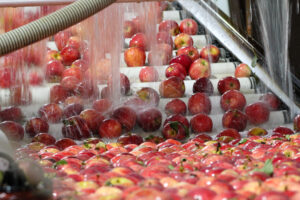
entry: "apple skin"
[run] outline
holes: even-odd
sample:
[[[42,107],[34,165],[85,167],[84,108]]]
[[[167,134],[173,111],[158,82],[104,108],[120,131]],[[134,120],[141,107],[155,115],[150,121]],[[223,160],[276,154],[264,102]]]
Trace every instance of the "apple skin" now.
[[[184,66],[186,70],[187,74],[189,71],[189,69],[192,63],[192,61],[190,57],[184,54],[182,55],[180,55],[173,58],[171,60],[169,63],[170,64],[174,63],[178,63]]]
[[[219,48],[213,45],[210,45],[203,47],[200,52],[200,57],[207,60],[207,61],[215,63],[218,62],[220,56],[220,52]]]
[[[217,194],[213,191],[209,189],[205,188],[197,187],[193,189],[188,191],[187,197],[188,197],[192,199],[210,200],[212,200]]]
[[[66,77],[71,76],[75,77],[78,81],[82,81],[83,79],[83,74],[80,68],[78,67],[68,67],[70,68],[66,68],[63,72],[62,75],[62,79],[64,79]]]
[[[68,76],[64,77],[61,81],[61,86],[65,88],[66,90],[71,92],[75,90],[77,86],[80,82],[80,80],[78,80],[75,76]]]
[[[178,56],[184,54],[190,57],[192,61],[193,62],[201,57],[200,56],[200,55],[198,51],[195,47],[191,46],[187,46],[189,47],[183,47],[178,50],[176,54]]]
[[[44,79],[42,75],[40,73],[33,71],[29,73],[29,84],[33,86],[39,86],[43,84],[43,79]]]
[[[154,107],[153,106],[157,107],[159,103],[160,98],[158,93],[157,92],[157,91],[152,88],[148,87],[144,87],[137,91],[136,92],[136,96],[142,100],[143,100],[145,104],[144,105],[149,107],[150,106]]]
[[[114,110],[112,116],[115,119],[121,124],[123,129],[127,132],[131,131],[134,127],[136,123],[136,112],[132,109],[129,107],[123,106]]]
[[[192,19],[188,18],[183,20],[182,20],[180,24],[180,32],[185,33],[191,35],[196,35],[198,31],[198,25],[196,21]]]
[[[204,59],[200,58],[196,60],[190,65],[189,72],[189,74],[192,80],[196,80],[200,78],[206,77],[206,78],[210,77],[211,73],[210,65],[208,61]]]
[[[95,134],[97,133],[100,125],[105,118],[102,114],[98,112],[94,109],[86,109],[82,111],[79,116],[86,121],[88,128]]]
[[[222,118],[222,123],[223,127],[228,128],[232,128],[238,130],[236,131],[241,131],[245,130],[247,123],[247,117],[244,113],[240,111],[235,109],[233,110],[229,109],[226,113],[225,112]]]
[[[19,141],[23,140],[24,136],[24,129],[19,123],[12,121],[5,121],[0,123],[0,130],[6,135],[9,140]]]
[[[229,128],[227,129],[226,129],[220,132],[220,133],[215,137],[220,138],[225,136],[230,137],[233,139],[241,139],[241,135],[239,133],[236,129]]]
[[[156,44],[151,50],[148,55],[148,64],[151,66],[157,66],[164,65],[168,64],[172,56],[172,48],[169,44],[161,43],[160,44]]]
[[[212,95],[214,90],[213,87],[212,83],[211,82],[208,78],[204,77],[197,79],[193,85],[193,93],[199,93],[197,92],[204,93],[205,93],[210,96],[211,95]]]
[[[181,100],[176,98],[177,99],[173,99],[168,102],[165,106],[165,112],[167,115],[171,115],[176,114],[186,115],[187,107],[184,101]]]
[[[230,90],[240,90],[240,83],[238,79],[234,77],[229,76],[224,78],[220,80],[219,79],[218,86],[217,85],[218,89],[218,90],[220,94],[222,94],[227,91]]]
[[[105,119],[101,124],[99,128],[99,132],[98,132],[101,137],[108,138],[114,138],[119,137],[122,133],[122,126],[117,120],[113,119]]]
[[[168,98],[179,98],[184,96],[185,90],[185,85],[183,80],[178,77],[173,76],[161,82],[159,86],[159,92],[161,96],[161,97]]]
[[[180,33],[179,26],[176,21],[172,20],[166,20],[162,22],[159,25],[159,32],[167,32],[171,34],[173,36],[175,36],[179,34]]]
[[[255,127],[251,129],[250,129],[247,134],[248,137],[253,136],[264,136],[268,134],[267,130],[264,129],[259,127]]]
[[[250,77],[252,74],[252,72],[250,68],[247,64],[243,63],[242,63],[238,65],[235,70],[235,77],[237,78],[246,77]]]
[[[185,79],[187,75],[186,70],[181,64],[177,63],[173,63],[171,64],[166,68],[165,73],[166,77],[168,78],[172,76],[175,76],[181,78],[182,80],[186,80]]]
[[[294,131],[289,128],[281,126],[279,126],[277,127],[272,130],[274,134],[275,133],[278,133],[283,136],[288,135],[294,134]]]
[[[13,77],[13,73],[11,67],[1,67],[0,70],[0,88],[10,88],[11,86],[14,82]]]
[[[135,24],[131,21],[127,20],[125,22],[124,20],[123,29],[123,34],[124,38],[131,38],[136,32]]]
[[[213,123],[211,119],[208,115],[199,113],[193,116],[190,121],[191,128],[194,133],[200,133],[207,132],[211,132],[213,127]]]
[[[129,78],[125,75],[126,74],[120,73],[120,86],[121,94],[123,95],[127,95],[129,93],[130,89],[130,82]],[[110,76],[108,80],[107,85],[108,88],[112,88],[112,84],[114,83],[112,83],[113,79],[112,81],[112,76]]]
[[[157,70],[153,67],[144,67],[140,70],[139,74],[139,78],[141,82],[155,82],[159,80],[159,75]]]
[[[297,132],[299,132],[300,130],[300,115],[298,115],[300,114],[296,115],[293,121],[294,130]]]
[[[138,113],[137,116],[137,121],[140,127],[146,132],[150,132],[158,130],[160,128],[162,121],[162,115],[160,111],[158,109],[154,108],[146,108]]]
[[[58,103],[56,104],[64,102],[65,100],[68,96],[68,92],[63,86],[59,85],[55,85],[51,87],[50,92],[50,103]]]
[[[66,46],[61,50],[61,54],[63,62],[63,63],[65,66],[69,66],[76,60],[80,58],[80,54],[79,49],[75,48],[77,47],[71,46]]]
[[[54,40],[57,47],[60,51],[66,46],[69,39],[72,35],[73,34],[69,31],[62,31],[58,32],[54,37]]]
[[[78,140],[79,140],[91,137],[91,132],[89,129],[87,124],[85,120],[78,116],[73,116],[64,120],[63,121],[64,126],[62,128],[62,135],[67,138]]]
[[[87,71],[89,68],[88,61],[85,60],[81,58],[82,59],[78,59],[74,61],[71,65],[71,67],[76,68],[74,67],[78,67],[83,73]]]
[[[60,82],[60,81],[62,78],[63,70],[64,72],[65,68],[61,61],[57,60],[50,60],[46,65],[46,70],[45,79],[49,82],[51,83],[56,82]]]
[[[204,93],[196,93],[191,96],[188,101],[188,109],[190,113],[190,114],[194,115],[200,113],[209,114],[211,111],[211,102],[207,95]]]
[[[141,145],[139,144],[143,143],[143,138],[139,135],[132,133],[128,133],[130,134],[125,134],[119,137],[117,141],[119,143],[120,143],[125,146],[125,145],[132,144]]]
[[[164,137],[164,138],[168,139],[183,140],[188,134],[188,133],[184,125],[179,122],[167,122],[169,123],[165,124],[162,130],[162,134]]]
[[[59,105],[54,103],[49,103],[51,104],[46,104],[41,107],[38,112],[39,115],[42,119],[51,123],[57,123],[61,120],[63,112]]]
[[[59,51],[53,50],[48,50],[47,53],[46,58],[46,62],[48,62],[52,60],[57,60],[62,61],[62,58]]]
[[[164,122],[163,126],[164,125],[167,124],[169,122],[176,122],[176,121],[181,123],[182,124],[183,124],[188,130],[190,126],[189,124],[189,120],[188,122],[187,118],[180,114],[176,114],[168,116]]]
[[[127,49],[126,49],[124,53],[124,58],[127,65],[129,67],[144,66],[145,64],[146,56],[145,51],[137,47],[132,47]]]
[[[6,121],[10,121],[21,122],[22,118],[23,120],[23,115],[22,111],[19,107],[15,106],[11,106],[1,110],[0,113],[0,122]]]
[[[257,102],[246,106],[245,109],[245,114],[246,114],[248,119],[250,123],[254,125],[258,125],[268,121],[269,119],[270,111],[265,103],[261,102]]]
[[[172,48],[173,46],[173,40],[171,35],[169,34],[171,33],[165,32],[158,32],[156,36],[156,40],[158,44],[163,43],[169,44]]]
[[[40,142],[45,144],[46,145],[54,145],[56,141],[56,140],[53,136],[48,133],[40,133],[36,135],[35,135],[32,140],[32,142]]]
[[[181,49],[179,48],[193,46],[194,42],[191,36],[187,34],[183,33],[178,34],[175,38],[174,41],[175,50],[176,49]]]
[[[145,34],[143,33],[136,33],[131,39],[129,45],[129,47],[138,47],[144,51],[149,50],[148,40]]]
[[[44,120],[40,118],[31,118],[30,120],[26,122],[25,129],[26,133],[31,137],[33,137],[38,134],[41,133],[47,133],[49,129],[49,127],[48,123]]]
[[[281,102],[278,97],[277,97],[272,93],[266,93],[261,96],[260,96],[259,100],[263,102],[268,106],[271,111],[276,110],[280,107],[281,103]]]
[[[234,109],[243,110],[246,104],[246,99],[245,97],[240,91],[236,90],[229,90],[222,94],[221,99],[220,97],[220,102],[221,108],[225,111],[229,110],[230,109]]]

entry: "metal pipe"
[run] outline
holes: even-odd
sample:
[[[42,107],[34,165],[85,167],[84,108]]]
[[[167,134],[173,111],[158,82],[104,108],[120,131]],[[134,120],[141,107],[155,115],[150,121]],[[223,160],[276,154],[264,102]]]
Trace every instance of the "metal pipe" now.
[[[1,0],[0,3],[0,7],[17,7],[36,6],[43,6],[60,5],[67,5],[75,2],[77,0],[13,0],[15,1],[7,0]],[[140,2],[161,1],[164,1],[162,0],[116,0],[117,3],[122,3],[135,2],[139,3]]]

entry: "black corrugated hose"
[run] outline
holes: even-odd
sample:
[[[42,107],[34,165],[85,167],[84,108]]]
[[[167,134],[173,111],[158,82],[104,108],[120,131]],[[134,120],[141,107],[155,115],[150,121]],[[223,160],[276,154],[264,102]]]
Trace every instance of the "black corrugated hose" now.
[[[4,55],[26,46],[48,37],[77,23],[93,15],[99,11],[105,8],[117,0],[77,0],[77,1],[49,15],[27,24],[4,34],[0,35],[0,56]]]

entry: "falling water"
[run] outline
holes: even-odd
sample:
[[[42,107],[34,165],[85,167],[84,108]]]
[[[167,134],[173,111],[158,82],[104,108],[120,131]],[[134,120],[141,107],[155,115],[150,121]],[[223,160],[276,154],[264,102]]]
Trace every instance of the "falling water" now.
[[[292,101],[293,99],[293,88],[291,78],[289,61],[288,54],[288,50],[290,27],[290,12],[289,1],[275,0],[259,0],[257,2],[259,10],[261,22],[261,32],[263,40],[268,71],[271,77],[278,86],[287,94]],[[295,111],[291,108],[291,115]]]

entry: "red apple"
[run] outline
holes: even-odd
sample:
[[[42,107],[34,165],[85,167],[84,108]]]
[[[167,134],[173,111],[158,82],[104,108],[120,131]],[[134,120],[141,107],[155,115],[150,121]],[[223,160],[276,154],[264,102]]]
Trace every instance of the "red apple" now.
[[[258,125],[263,123],[269,120],[270,111],[269,111],[268,107],[265,103],[261,102],[257,102],[246,106],[245,111],[246,114],[248,119],[251,124]]]
[[[189,72],[189,74],[191,78],[191,79],[196,80],[200,78],[206,77],[206,78],[210,77],[211,73],[210,65],[208,61],[204,59],[200,58],[196,60],[190,65]]]
[[[277,98],[274,94],[270,93],[265,93],[267,94],[262,94],[264,95],[260,96],[259,100],[263,102],[268,106],[270,110],[277,110],[279,107],[281,103],[281,102],[278,97]]]
[[[198,25],[196,21],[192,19],[188,18],[181,21],[180,26],[180,32],[189,34],[190,35],[196,35],[198,31]]]
[[[76,145],[76,143],[74,142],[75,141],[69,138],[64,138],[59,140],[58,139],[55,143],[55,147],[56,146],[61,150],[63,150],[70,146]]]
[[[131,39],[129,45],[129,47],[138,47],[142,50],[144,51],[149,50],[148,40],[145,34],[143,33],[138,33],[134,35]]]
[[[175,121],[177,122],[169,122],[165,124],[162,130],[162,135],[165,137],[163,138],[170,139],[181,140],[185,139],[188,135],[188,130],[184,125],[179,122]]]
[[[119,143],[120,143],[125,146],[125,145],[132,144],[141,145],[139,144],[143,143],[143,138],[139,135],[132,133],[128,133],[130,134],[125,134],[119,137],[117,141]]]
[[[220,56],[220,52],[219,48],[213,45],[210,45],[203,47],[200,52],[200,57],[207,60],[207,61],[215,63],[218,62]]]
[[[201,188],[197,187],[193,189],[188,191],[187,197],[191,198],[192,199],[210,200],[212,200],[217,194],[213,191],[209,189],[205,188]]]
[[[79,49],[75,48],[77,47],[69,46],[65,46],[61,51],[61,55],[63,59],[63,63],[65,66],[69,66],[76,60],[80,58],[80,54]]]
[[[127,20],[125,22],[124,20],[123,29],[123,34],[124,38],[131,38],[136,32],[135,24],[131,21]]]
[[[279,134],[284,136],[285,135],[289,135],[294,134],[294,131],[289,128],[281,126],[279,126],[277,127],[272,130],[274,134],[275,133],[279,133]]]
[[[130,89],[130,82],[128,78],[125,74],[121,73],[120,74],[120,86],[121,94],[125,95],[129,93]],[[112,76],[110,76],[108,80],[108,84],[107,82],[108,88],[112,88],[113,83]]]
[[[173,76],[161,82],[159,88],[160,95],[165,98],[176,98],[183,97],[183,96],[185,92],[185,85],[183,80],[177,77],[175,77]]]
[[[238,65],[235,70],[235,76],[236,78],[245,77],[250,77],[252,73],[250,68],[247,64],[243,63],[242,63]]]
[[[65,90],[70,91],[71,91],[71,92],[75,90],[77,86],[80,82],[80,80],[79,80],[74,76],[68,76],[64,77],[61,81],[61,85]]]
[[[160,128],[162,121],[162,115],[160,111],[158,109],[154,108],[146,108],[138,113],[137,116],[137,121],[140,127],[146,132],[150,132],[158,130]]]
[[[218,90],[220,94],[222,94],[227,91],[230,90],[240,90],[240,83],[238,79],[230,76],[228,77],[226,77],[220,80],[219,79],[218,86]]]
[[[189,129],[189,123],[187,119],[187,118],[182,115],[178,114],[176,114],[168,116],[164,122],[163,126],[164,125],[167,124],[169,122],[176,122],[176,121],[181,123],[182,124],[188,129]]]
[[[186,55],[182,54],[184,55],[181,55],[177,56],[172,59],[171,60],[169,63],[170,64],[174,63],[178,63],[184,66],[185,67],[187,74],[189,71],[189,69],[192,63],[192,61],[190,57]]]
[[[101,137],[108,138],[112,138],[119,137],[121,135],[122,131],[122,126],[117,120],[111,119],[105,119],[101,124],[98,132]]]
[[[37,86],[42,85],[43,81],[43,77],[40,73],[33,71],[34,72],[30,72],[29,75],[29,84],[33,86]]]
[[[7,88],[11,87],[11,86],[14,82],[13,72],[11,67],[0,67],[0,88]]]
[[[86,109],[82,111],[79,116],[85,120],[89,129],[95,134],[99,132],[98,131],[100,125],[105,118],[102,114],[93,109]]]
[[[61,61],[57,60],[50,60],[46,65],[46,70],[45,79],[49,82],[60,82],[60,81],[62,78],[62,74],[65,69]]]
[[[162,43],[169,44],[172,48],[173,46],[173,41],[172,37],[169,32],[158,32],[156,36],[156,39],[158,44]]]
[[[89,129],[87,124],[85,120],[78,116],[73,116],[64,120],[63,121],[62,134],[64,137],[76,140],[79,140],[83,139],[88,138],[91,136],[91,132]]]
[[[136,29],[136,32],[143,32],[144,34],[145,30],[145,21],[144,16],[138,16],[134,18],[133,17],[132,22],[133,22]]]
[[[80,97],[76,96],[70,96],[66,98],[64,102],[64,106],[71,105],[69,104],[74,104],[74,103],[83,105],[84,103],[82,99]]]
[[[53,50],[48,50],[47,53],[46,58],[46,62],[48,62],[52,60],[57,60],[62,61],[62,58],[59,51]]]
[[[183,80],[185,80],[186,74],[187,76],[186,70],[181,64],[177,63],[173,63],[169,65],[166,69],[165,74],[167,78],[172,77],[170,76],[175,76],[181,78]]]
[[[209,114],[211,110],[211,102],[208,96],[204,93],[196,93],[189,98],[188,103],[188,108],[189,112],[193,115],[200,113]]]
[[[181,33],[177,35],[174,40],[175,49],[181,49],[179,48],[193,46],[193,42],[194,44],[192,37],[189,35],[185,33]]]
[[[293,121],[294,129],[297,133],[298,132],[300,131],[300,116],[298,113],[297,117],[296,115]]]
[[[163,43],[159,44],[156,44],[151,50],[148,55],[148,64],[152,66],[158,65],[156,66],[164,65],[168,64],[172,56],[172,47],[168,44]]]
[[[159,102],[160,99],[158,94],[157,91],[149,87],[145,87],[141,89],[136,92],[137,97],[138,97],[144,101],[146,103],[143,105],[150,106],[158,106]]]
[[[215,137],[219,138],[217,139],[223,141],[225,140],[229,140],[231,141],[233,140],[237,140],[241,139],[241,135],[239,133],[236,129],[235,129],[230,128],[226,129],[222,131]]]
[[[71,46],[79,50],[81,50],[82,47],[83,49],[84,43],[79,36],[71,36],[68,40],[66,47],[67,46]]]
[[[166,104],[165,109],[165,113],[168,115],[178,114],[185,115],[186,113],[187,107],[184,101],[183,101],[179,99],[173,99],[171,100]]]
[[[39,134],[34,136],[32,140],[32,142],[40,142],[47,145],[54,145],[56,141],[56,139],[51,135],[47,133],[39,133]]]
[[[60,51],[66,46],[69,39],[72,35],[70,31],[62,31],[58,32],[54,37],[54,40],[57,47]]]
[[[87,61],[83,59],[78,59],[74,61],[71,65],[72,68],[76,68],[77,67],[83,72],[87,71],[89,68],[88,61]]]
[[[0,130],[6,135],[9,140],[19,141],[23,139],[24,137],[24,129],[20,124],[13,121],[5,121],[0,123]]]
[[[191,118],[190,123],[192,130],[194,133],[211,132],[213,127],[213,123],[211,119],[208,115],[199,113],[195,115]]]
[[[21,110],[20,108],[15,106],[11,106],[1,110],[0,113],[0,122],[7,121],[12,121],[19,122],[23,119],[23,115]]]
[[[242,112],[238,110],[234,109],[235,110],[229,110],[223,115],[222,120],[223,127],[228,128],[232,128],[238,130],[236,131],[241,131],[245,130],[247,123],[247,116]]]
[[[139,78],[141,82],[154,82],[158,81],[159,77],[159,75],[157,71],[154,67],[144,67],[140,70],[139,74]]]
[[[134,127],[136,123],[136,112],[132,109],[129,107],[123,106],[114,110],[112,116],[114,119],[118,120],[118,121],[122,126],[126,132],[131,131]]]
[[[93,107],[92,105],[93,109],[94,109],[99,112],[101,113],[105,113],[109,111],[112,105],[112,102],[108,99],[98,99],[100,100],[95,100],[93,103]]]
[[[41,107],[38,112],[40,117],[44,120],[49,122],[52,123],[56,123],[60,121],[63,113],[61,108],[60,108],[58,104],[52,103],[48,104],[46,104]]]
[[[63,78],[70,76],[71,76],[75,77],[78,81],[82,81],[83,78],[83,74],[80,68],[78,67],[70,67],[68,68],[67,68],[63,71],[62,75],[62,79]]]
[[[77,104],[76,103],[68,105],[63,108],[63,113],[62,117],[63,119],[78,115],[82,112],[84,108],[82,104]]]
[[[98,98],[99,96],[99,89],[96,84],[93,80],[88,79],[79,83],[74,91],[75,94],[80,97],[84,99],[91,99]]]
[[[179,26],[176,21],[172,20],[166,20],[162,22],[159,25],[159,32],[164,32],[162,31],[170,33],[173,36],[175,36],[179,34],[180,30],[179,31]]]
[[[240,91],[236,90],[229,90],[222,94],[220,101],[221,107],[224,111],[226,111],[230,109],[234,109],[243,110],[246,104],[246,99],[245,97]]]
[[[55,85],[51,87],[50,92],[50,103],[61,103],[65,101],[68,96],[68,92],[65,88],[60,85]]]
[[[264,129],[259,127],[255,127],[251,129],[250,129],[247,134],[248,137],[253,136],[264,136],[268,134],[267,130]]]
[[[41,133],[47,133],[49,129],[49,127],[48,123],[44,120],[40,118],[31,118],[30,120],[26,122],[25,129],[26,133],[31,137],[33,137],[38,134]]]
[[[176,55],[178,56],[181,55],[185,54],[186,55],[190,57],[192,61],[193,62],[199,58],[200,58],[200,55],[198,51],[195,47],[191,46],[187,46],[189,47],[183,47],[178,50]]]
[[[213,87],[212,83],[211,82],[208,78],[204,77],[197,79],[193,85],[193,93],[205,93],[210,96],[211,95],[212,95],[214,90]]]
[[[146,56],[145,52],[141,49],[137,47],[133,47],[126,49],[124,53],[124,58],[127,65],[129,67],[144,66],[145,64]]]

